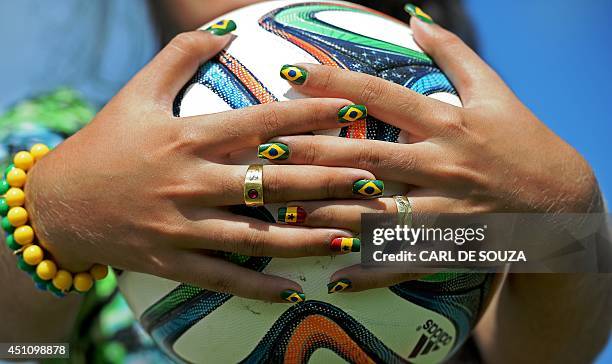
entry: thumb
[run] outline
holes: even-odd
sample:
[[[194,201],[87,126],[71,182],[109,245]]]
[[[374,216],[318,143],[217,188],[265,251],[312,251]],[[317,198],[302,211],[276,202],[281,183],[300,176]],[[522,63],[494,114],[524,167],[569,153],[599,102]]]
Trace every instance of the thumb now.
[[[213,57],[223,49],[234,37],[228,33],[237,27],[232,20],[218,22],[205,30],[192,31],[179,34],[172,39],[148,65],[138,74],[137,78],[145,83],[147,88],[158,98],[163,102],[171,104],[180,90],[192,77],[200,65]],[[224,29],[218,30],[225,23]]]
[[[419,15],[413,15],[410,22],[415,42],[428,54],[433,58],[436,63],[449,78],[457,90],[465,106],[472,100],[480,96],[484,97],[490,93],[497,84],[499,77],[480,57],[455,34],[447,30]]]

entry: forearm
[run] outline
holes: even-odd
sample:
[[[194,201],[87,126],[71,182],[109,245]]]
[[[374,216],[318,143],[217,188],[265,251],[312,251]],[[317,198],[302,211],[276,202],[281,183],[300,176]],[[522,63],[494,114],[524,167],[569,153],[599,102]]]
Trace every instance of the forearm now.
[[[73,329],[82,299],[79,295],[69,295],[61,299],[53,296],[48,292],[42,292],[35,288],[34,283],[28,275],[18,269],[15,258],[6,246],[2,236],[0,250],[0,286],[2,290],[0,297],[0,311],[1,315],[0,342],[62,342],[68,340]]]
[[[487,362],[500,363],[533,362],[538,363],[580,363],[591,362],[601,350],[606,343],[612,327],[612,274],[575,273],[571,274],[508,274],[506,281],[476,330],[476,338]],[[604,212],[603,199],[596,188],[587,211],[598,213]],[[608,225],[602,224],[601,234],[609,236]],[[609,254],[609,247],[601,246],[598,254]],[[608,242],[610,238],[602,240]]]
[[[493,363],[558,363],[584,363],[592,361],[605,344],[609,335],[612,321],[612,300],[610,290],[612,282],[612,274],[584,274],[513,274],[509,275],[499,295],[494,301],[476,331],[476,337],[486,362]]]

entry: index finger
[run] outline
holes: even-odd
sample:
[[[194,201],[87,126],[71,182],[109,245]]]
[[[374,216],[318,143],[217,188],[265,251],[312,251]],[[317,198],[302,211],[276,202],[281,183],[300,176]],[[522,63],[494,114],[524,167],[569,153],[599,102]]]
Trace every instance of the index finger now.
[[[276,136],[302,134],[314,131],[339,128],[348,125],[353,122],[364,119],[367,115],[367,109],[362,105],[356,105],[347,99],[325,98],[317,99],[302,99],[258,105],[236,110],[201,116],[182,118],[189,126],[191,134],[196,136],[205,145],[216,144],[219,152],[227,152],[237,150],[236,141],[239,140],[242,148],[256,146]]]
[[[459,108],[438,100],[419,94],[405,87],[371,75],[336,68],[329,66],[310,64],[301,64],[296,66],[284,66],[286,67],[301,69],[303,76],[298,80],[293,80],[281,72],[281,76],[293,84],[299,92],[314,97],[342,97],[367,106],[371,115],[395,126],[421,136],[430,136],[438,130],[449,120],[454,120]]]

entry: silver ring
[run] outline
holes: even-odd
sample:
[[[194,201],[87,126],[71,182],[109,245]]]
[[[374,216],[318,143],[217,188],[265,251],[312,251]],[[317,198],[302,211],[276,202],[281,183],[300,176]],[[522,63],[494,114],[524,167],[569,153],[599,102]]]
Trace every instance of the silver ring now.
[[[412,208],[411,204],[409,200],[406,196],[398,195],[393,197],[397,207],[398,213],[398,224],[402,226],[404,225],[408,227],[408,228],[412,228]]]

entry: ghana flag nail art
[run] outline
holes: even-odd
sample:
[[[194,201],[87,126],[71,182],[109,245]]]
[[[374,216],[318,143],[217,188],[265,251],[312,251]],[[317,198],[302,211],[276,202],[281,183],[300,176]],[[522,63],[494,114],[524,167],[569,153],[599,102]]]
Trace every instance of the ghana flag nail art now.
[[[338,118],[339,122],[344,123],[353,122],[367,117],[367,107],[364,105],[347,105],[339,110],[338,114]]]
[[[327,284],[328,292],[328,294],[330,294],[343,291],[352,287],[352,282],[348,279],[340,279],[338,280]]]
[[[258,158],[272,160],[286,160],[289,156],[290,150],[288,146],[284,144],[280,143],[268,143],[259,145],[258,150]]]
[[[283,207],[279,208],[278,213],[278,221],[283,222],[289,224],[300,224],[304,223],[307,212],[301,207],[297,206],[290,206],[288,207]]]
[[[302,302],[306,299],[304,293],[300,292],[290,289],[284,291],[280,294],[281,298],[289,302],[296,303]]]
[[[382,195],[384,191],[384,182],[380,180],[375,180],[363,179],[355,182],[353,186],[353,193],[358,194],[369,197],[377,197]]]
[[[208,28],[204,30],[207,31],[215,35],[219,36],[224,35],[233,31],[237,28],[236,23],[232,20],[221,20],[217,22],[208,27]]]
[[[331,241],[330,248],[333,251],[337,251],[345,253],[354,252],[360,252],[360,239],[356,238],[336,238]]]
[[[404,8],[406,12],[408,12],[411,16],[416,17],[421,20],[425,22],[430,24],[433,23],[433,19],[426,13],[420,8],[412,4],[406,4]]]
[[[299,67],[290,65],[283,65],[280,71],[280,75],[282,78],[295,84],[302,85],[306,80],[308,75],[308,71]]]

